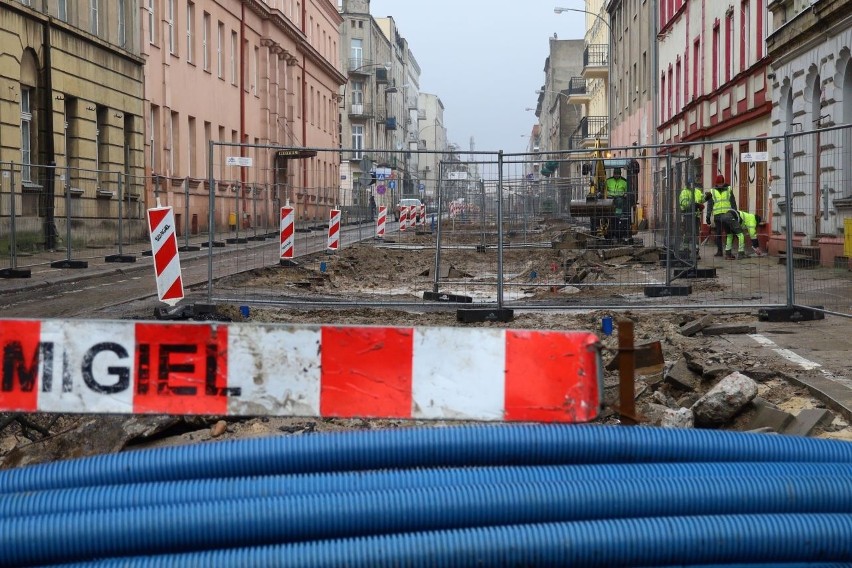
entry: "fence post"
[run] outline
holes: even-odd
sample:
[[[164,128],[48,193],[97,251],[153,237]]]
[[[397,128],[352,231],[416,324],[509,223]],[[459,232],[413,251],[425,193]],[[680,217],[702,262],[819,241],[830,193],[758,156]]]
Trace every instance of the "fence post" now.
[[[501,149],[498,153],[498,167],[497,192],[497,290],[497,307],[502,310],[504,301],[503,294],[504,290],[503,257],[503,240],[504,238],[503,229],[503,152]]]
[[[62,268],[83,269],[88,267],[88,261],[75,261],[71,259],[72,244],[71,225],[71,171],[70,166],[66,164],[65,202],[66,214],[65,213],[66,225],[66,260],[57,261],[51,262],[51,267],[56,268]]]
[[[3,171],[1,179],[8,177],[11,183],[10,192],[10,267],[5,269],[0,269],[0,278],[27,278],[31,277],[31,269],[19,269],[17,266],[16,224],[16,215],[14,162],[12,162],[10,168],[10,172]],[[0,184],[0,195],[2,195],[2,184]]]
[[[214,240],[215,218],[215,195],[213,167],[214,153],[214,141],[210,139],[208,147],[208,191],[209,195],[208,232],[208,268],[207,291],[207,302],[212,303],[213,283],[213,254]]]
[[[118,254],[114,255],[107,255],[104,262],[125,262],[129,263],[137,261],[135,255],[127,255],[123,254],[123,242],[124,238],[123,233],[123,202],[124,190],[122,180],[122,172],[117,172],[118,182],[117,186],[118,204],[117,212],[118,216]]]
[[[787,284],[787,309],[792,308],[795,302],[794,263],[793,256],[793,233],[792,210],[792,157],[791,140],[789,131],[785,130],[784,137],[785,206],[786,230],[786,262]]]
[[[441,261],[441,245],[442,223],[443,212],[442,195],[442,187],[443,169],[444,165],[443,161],[439,161],[438,166],[438,178],[435,184],[437,196],[437,216],[436,239],[436,247],[435,266],[433,282],[433,293],[437,294],[439,291],[439,284]]]
[[[199,246],[190,244],[190,229],[191,225],[190,221],[190,205],[189,182],[189,177],[187,176],[184,182],[185,219],[184,240],[185,244],[177,249],[181,252],[190,251],[199,251],[201,247]]]

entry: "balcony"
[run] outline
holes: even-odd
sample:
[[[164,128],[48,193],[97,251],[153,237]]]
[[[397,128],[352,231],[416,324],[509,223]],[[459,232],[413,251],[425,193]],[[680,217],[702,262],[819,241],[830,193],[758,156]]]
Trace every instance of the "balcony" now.
[[[578,126],[569,138],[569,149],[581,149],[594,147],[596,140],[606,139],[608,135],[608,117],[604,116],[588,116],[581,119]]]
[[[571,104],[588,104],[590,101],[590,94],[587,88],[587,81],[582,77],[573,77],[569,80],[568,91],[568,102]]]
[[[374,108],[372,104],[357,103],[351,103],[349,110],[349,118],[355,118],[368,119],[375,116]]]
[[[582,77],[585,79],[607,79],[609,72],[609,57],[608,50],[609,46],[605,44],[589,44],[585,46],[583,54],[583,62]]]
[[[367,76],[371,74],[376,66],[373,61],[361,58],[349,58],[348,63],[347,70],[350,75],[360,75]]]

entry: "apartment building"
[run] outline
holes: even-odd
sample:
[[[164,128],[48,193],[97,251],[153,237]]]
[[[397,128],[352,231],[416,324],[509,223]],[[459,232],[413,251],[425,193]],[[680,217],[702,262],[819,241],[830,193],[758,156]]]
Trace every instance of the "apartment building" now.
[[[771,223],[770,251],[787,250],[787,232],[791,229],[794,246],[802,247],[826,266],[849,267],[848,252],[844,252],[844,243],[849,243],[852,232],[852,127],[839,128],[852,123],[852,17],[852,0],[774,0],[769,2],[771,30],[767,38],[768,53],[771,58],[772,104],[770,134],[779,142],[772,145],[770,162],[771,174],[769,219]],[[789,226],[787,204],[788,191],[791,205]]]
[[[439,96],[435,94],[420,92],[418,98],[418,122],[419,128],[416,135],[417,141],[416,150],[424,151],[419,157],[417,176],[418,192],[423,194],[422,201],[433,202],[436,198],[439,181],[441,162],[445,157],[448,147],[447,130],[444,123],[444,106]]]
[[[214,194],[217,228],[277,227],[278,207],[288,203],[294,207],[297,224],[328,219],[328,211],[338,203],[339,158],[333,150],[340,145],[337,107],[340,87],[346,80],[340,70],[340,16],[332,0],[143,0],[141,36],[145,58],[146,167],[149,188],[163,203],[175,206],[176,216],[189,209],[192,231],[206,229],[211,190]],[[227,164],[229,158],[250,158],[250,167]],[[212,157],[208,154],[211,141],[231,145],[215,147]],[[180,231],[185,223],[176,219]]]
[[[72,213],[81,224],[96,224],[105,219],[117,220],[120,182],[143,175],[143,60],[140,56],[138,30],[138,2],[134,0],[61,0],[54,2],[0,0],[0,50],[4,55],[0,73],[0,160],[8,176],[3,179],[2,192],[10,192],[7,182],[14,175],[20,229],[37,226],[44,248],[55,248],[66,213]],[[124,185],[121,197],[141,204],[141,190]],[[70,200],[66,208],[66,188]]]
[[[685,150],[692,156],[692,169],[697,183],[706,188],[711,187],[717,174],[721,174],[734,189],[738,206],[765,217],[767,213],[767,162],[745,162],[744,154],[767,151],[767,141],[753,139],[768,136],[770,129],[771,94],[767,77],[770,59],[765,48],[767,0],[739,0],[731,3],[706,0],[674,0],[658,3],[658,65],[656,70],[659,143],[676,144],[680,142],[704,141],[703,146],[692,146]]]
[[[340,54],[347,80],[341,91],[342,104],[340,109],[342,160],[349,163],[347,180],[341,180],[341,191],[352,195],[353,204],[366,203],[371,193],[379,205],[394,206],[402,195],[414,196],[419,186],[417,173],[421,168],[418,156],[410,151],[417,143],[418,108],[420,68],[409,45],[398,29],[392,17],[372,17],[368,0],[341,0],[339,9],[342,17]],[[377,167],[389,182],[373,186],[363,181],[371,178]]]

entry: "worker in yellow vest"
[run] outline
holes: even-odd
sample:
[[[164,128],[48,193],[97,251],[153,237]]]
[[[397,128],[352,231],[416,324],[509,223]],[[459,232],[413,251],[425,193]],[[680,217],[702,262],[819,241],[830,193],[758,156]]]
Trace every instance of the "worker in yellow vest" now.
[[[715,238],[717,250],[714,256],[723,257],[723,234],[737,235],[739,239],[741,257],[745,256],[743,248],[742,231],[739,222],[739,217],[732,213],[737,210],[736,201],[731,187],[727,183],[724,176],[716,175],[715,184],[705,195],[704,202],[710,204],[707,214],[707,222],[710,223],[710,215],[712,214],[715,230]],[[724,256],[728,259],[736,259],[731,249],[732,240],[728,239]]]
[[[689,178],[686,186],[681,190],[678,200],[682,218],[682,226],[683,236],[681,249],[689,250],[691,242],[696,251],[696,255],[698,256],[697,244],[701,226],[701,212],[705,207],[703,203],[704,199],[704,194],[701,188],[695,187],[693,180]]]
[[[629,212],[629,204],[627,199],[628,183],[626,179],[622,177],[620,168],[614,168],[613,175],[606,179],[605,184],[606,197],[612,200],[615,215],[614,222],[614,232],[613,237],[616,239],[625,239],[629,237],[629,220],[625,223],[624,216],[625,212]]]

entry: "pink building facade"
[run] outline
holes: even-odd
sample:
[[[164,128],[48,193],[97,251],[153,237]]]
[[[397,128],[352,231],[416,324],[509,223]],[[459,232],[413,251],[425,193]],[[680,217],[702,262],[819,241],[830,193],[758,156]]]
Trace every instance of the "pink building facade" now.
[[[187,0],[143,0],[142,5],[142,49],[147,59],[145,69],[145,165],[148,203],[174,206],[179,235],[188,224],[190,233],[208,230],[211,173],[214,181],[216,228],[276,227],[279,207],[288,203],[295,207],[297,223],[325,220],[336,199],[340,168],[339,154],[321,149],[339,148],[338,91],[346,79],[339,70],[339,27],[342,19],[331,0],[221,0],[198,2]],[[211,161],[210,141],[235,145],[214,147]],[[228,158],[235,158],[248,166],[228,165]]]
[[[684,147],[693,157],[696,183],[705,188],[711,187],[717,174],[721,174],[733,188],[740,208],[768,218],[767,162],[745,163],[741,158],[746,152],[767,152],[767,140],[754,140],[770,133],[771,92],[767,76],[770,60],[765,46],[767,13],[766,0],[737,0],[733,3],[704,0],[668,0],[659,3],[658,37],[659,61],[656,73],[658,132],[660,143],[705,142],[699,146]]]

